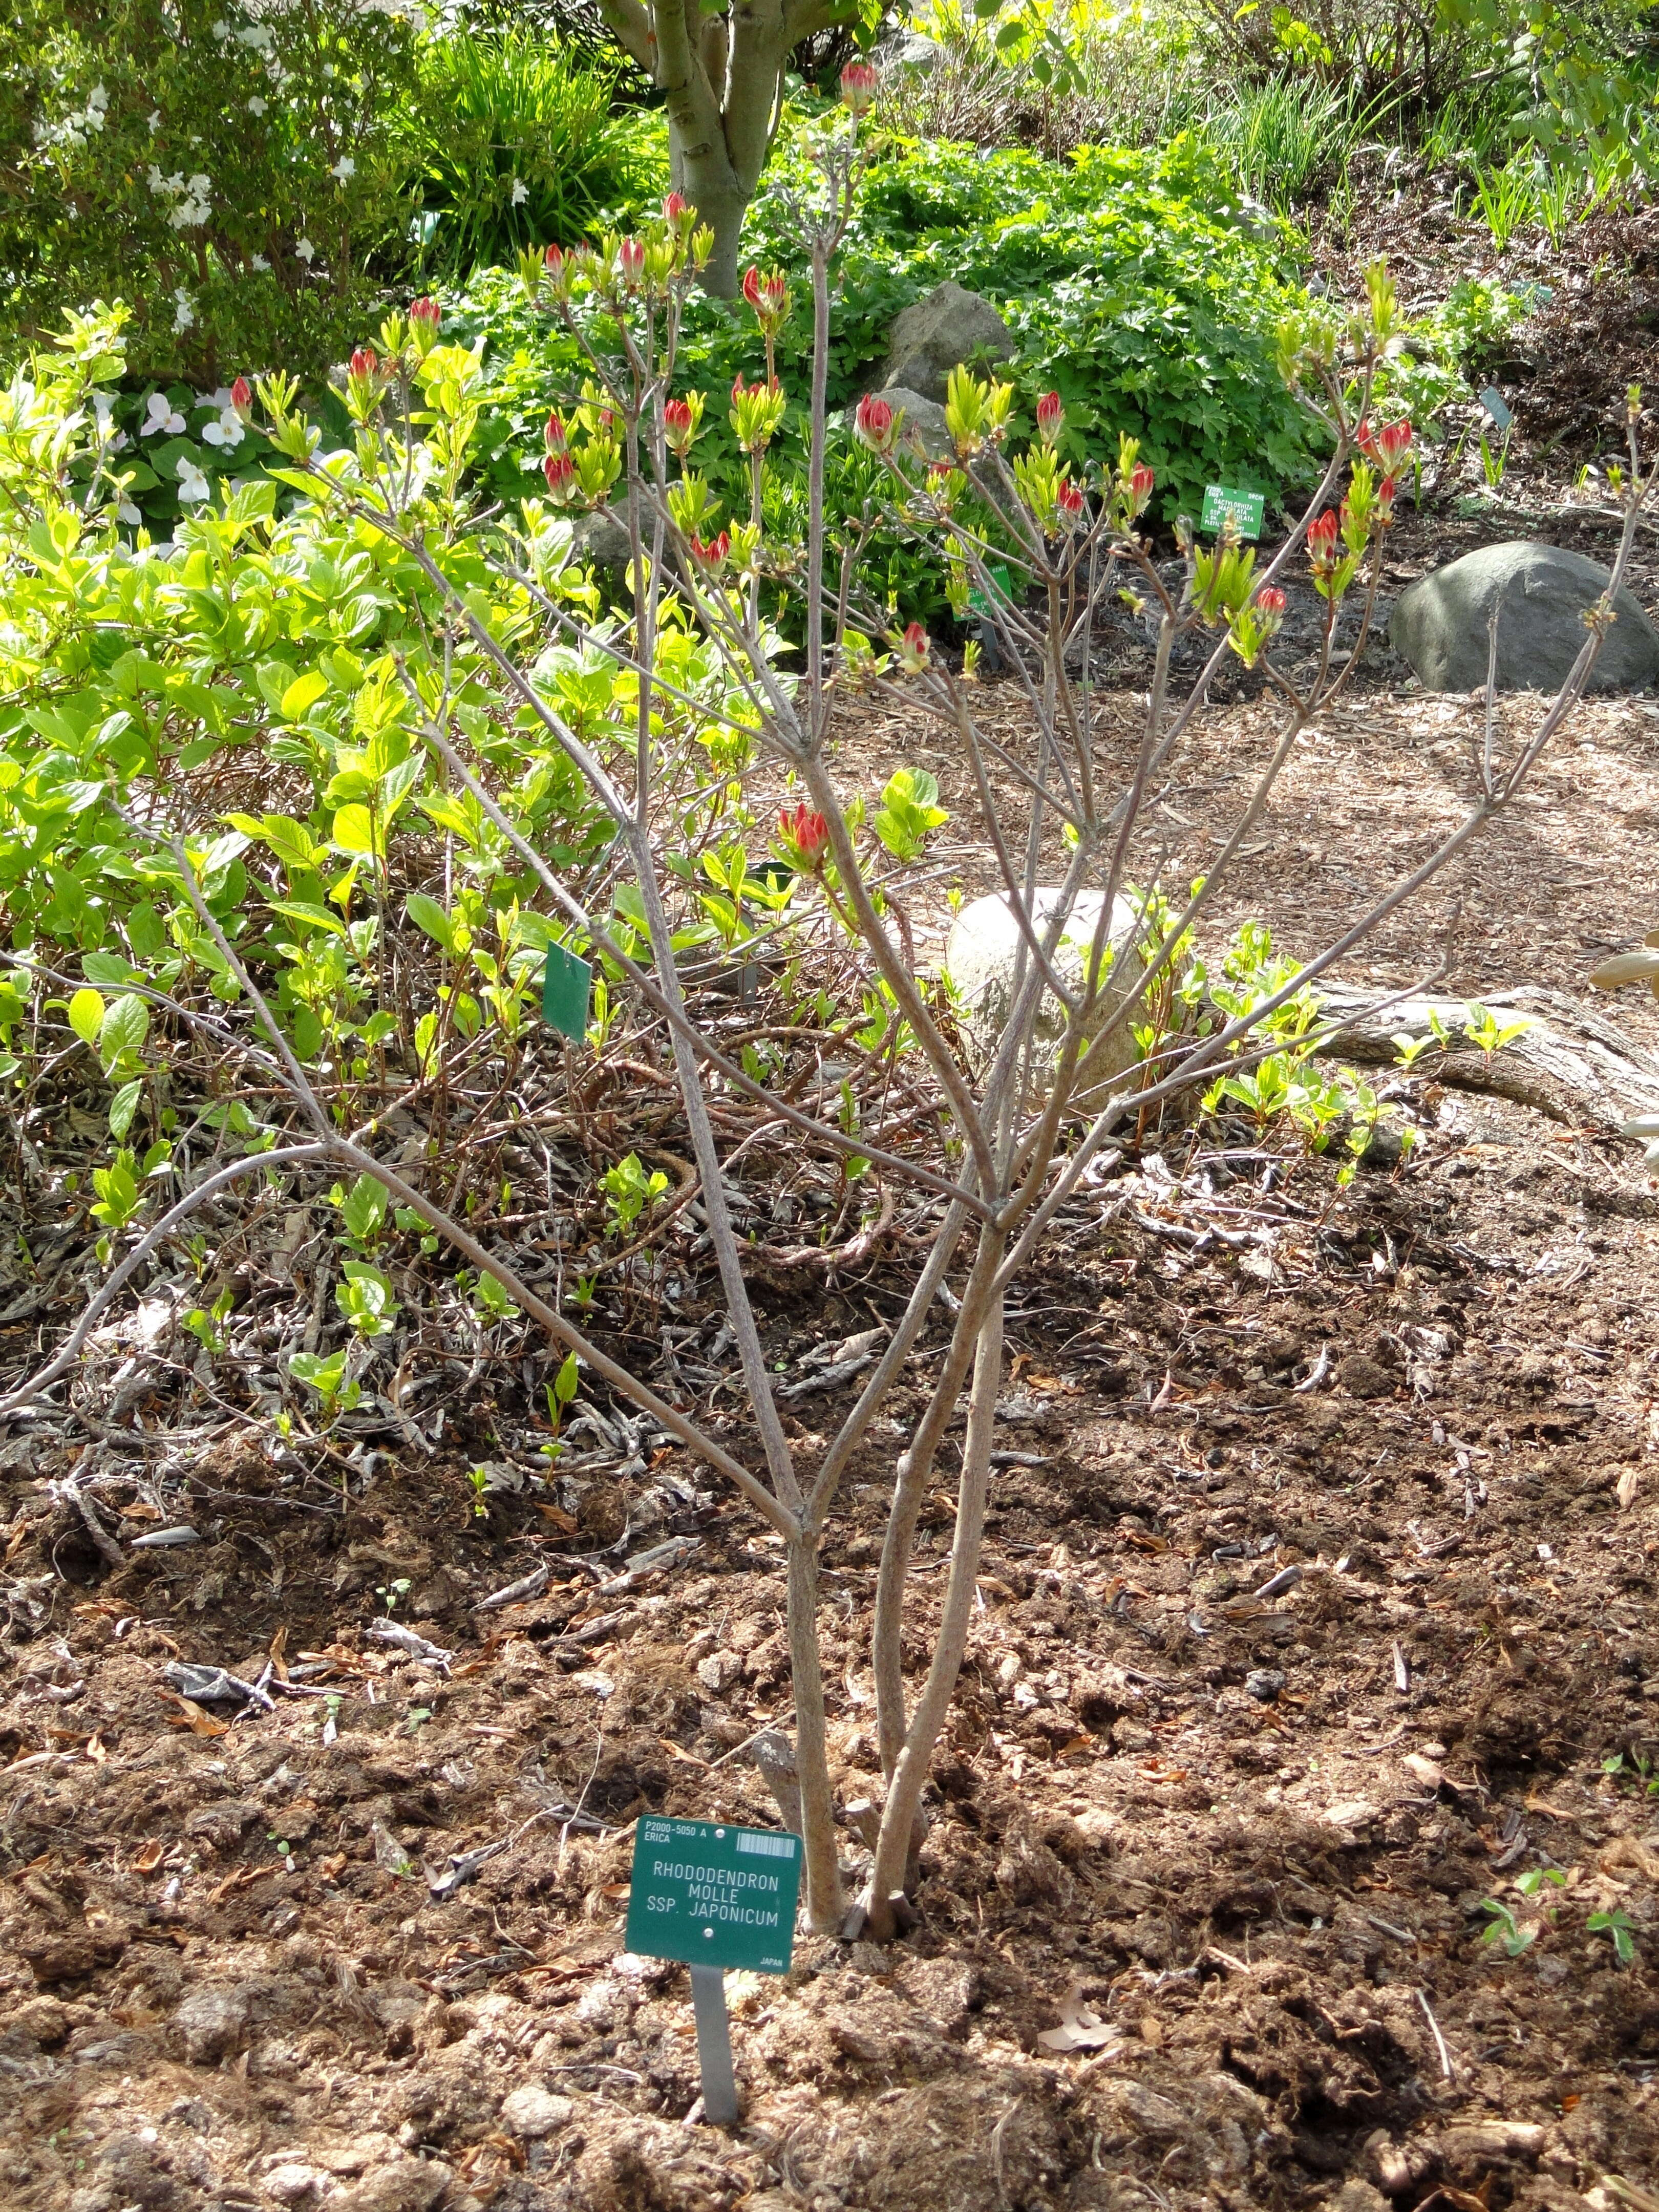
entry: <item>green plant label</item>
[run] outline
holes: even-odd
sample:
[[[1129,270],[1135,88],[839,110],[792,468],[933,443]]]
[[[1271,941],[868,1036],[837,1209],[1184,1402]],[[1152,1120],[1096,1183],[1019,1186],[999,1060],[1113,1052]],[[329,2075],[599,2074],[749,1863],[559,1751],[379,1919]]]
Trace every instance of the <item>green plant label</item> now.
[[[996,567],[989,572],[995,594],[1005,603],[1012,603],[1014,589],[1011,573],[1004,567]],[[974,587],[969,593],[968,605],[970,611],[982,616],[991,612],[991,605],[986,595]]]
[[[1265,495],[1206,486],[1200,516],[1200,530],[1218,534],[1230,519],[1241,539],[1256,540],[1260,538],[1265,511]]]
[[[565,1036],[580,1042],[587,1030],[592,966],[556,944],[548,947],[542,997],[542,1010],[544,1021]]]
[[[1508,431],[1513,422],[1512,413],[1501,394],[1494,386],[1482,390],[1479,396],[1480,404],[1490,418],[1493,425],[1500,433]]]
[[[641,1818],[637,1824],[626,1939],[630,1952],[718,1968],[785,1973],[791,1963],[801,1857],[800,1839],[792,1832],[656,1818]]]

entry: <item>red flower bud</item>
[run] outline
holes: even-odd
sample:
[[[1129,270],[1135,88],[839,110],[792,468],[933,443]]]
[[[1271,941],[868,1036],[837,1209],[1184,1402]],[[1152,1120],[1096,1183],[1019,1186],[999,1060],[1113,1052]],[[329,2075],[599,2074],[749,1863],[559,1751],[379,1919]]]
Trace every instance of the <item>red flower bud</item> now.
[[[663,219],[672,225],[690,211],[690,204],[683,194],[676,191],[671,192],[665,199],[662,208]]]
[[[1403,419],[1376,429],[1369,421],[1360,426],[1357,441],[1360,450],[1377,468],[1384,477],[1397,477],[1410,454],[1413,434],[1409,421]]]
[[[693,409],[685,399],[672,398],[664,403],[663,416],[665,438],[670,448],[683,459],[688,451],[695,434],[696,420]]]
[[[618,252],[619,266],[623,283],[631,289],[638,286],[643,274],[645,261],[645,247],[641,240],[631,237],[622,240]]]
[[[1284,615],[1287,605],[1285,592],[1275,586],[1269,586],[1262,587],[1256,594],[1255,605],[1261,614],[1276,623]]]
[[[1334,554],[1339,526],[1338,516],[1334,511],[1327,510],[1308,526],[1307,541],[1310,558],[1316,570],[1322,569],[1331,562]]]
[[[854,62],[844,68],[841,76],[840,85],[842,101],[855,117],[862,117],[874,103],[878,80],[877,70],[868,63]]]
[[[931,641],[926,628],[917,621],[908,625],[903,634],[901,648],[901,658],[906,669],[911,672],[919,672],[927,665]]]
[[[811,811],[802,801],[792,815],[787,808],[779,815],[779,826],[781,840],[800,860],[810,865],[816,863],[829,847],[828,823],[823,814]]]
[[[349,365],[349,374],[354,379],[366,380],[374,377],[379,369],[378,357],[373,348],[359,348],[353,352]]]
[[[1138,464],[1131,472],[1130,487],[1132,510],[1137,515],[1144,509],[1153,490],[1156,480],[1154,471],[1144,463]]]
[[[568,446],[568,432],[560,415],[556,411],[550,412],[544,427],[544,443],[549,454],[564,453]]]
[[[557,503],[563,504],[574,495],[575,489],[575,473],[574,462],[567,451],[549,451],[544,459],[543,466],[550,493]]]
[[[441,312],[436,301],[428,296],[423,296],[412,303],[408,312],[411,322],[427,326],[434,337],[441,323]]]
[[[1082,520],[1085,512],[1085,497],[1079,487],[1069,480],[1062,480],[1056,488],[1055,497],[1056,509],[1062,523],[1068,530],[1073,528]]]
[[[230,403],[239,419],[245,423],[251,419],[252,394],[246,376],[239,374],[231,386]]]
[[[885,454],[892,450],[896,436],[895,413],[889,404],[875,394],[866,394],[859,403],[855,414],[855,432],[860,441],[878,454]]]
[[[724,567],[730,553],[730,533],[723,529],[712,540],[705,541],[694,536],[690,538],[690,550],[694,560],[712,575],[718,574]]]
[[[1051,391],[1038,399],[1036,413],[1037,429],[1044,442],[1051,445],[1055,442],[1064,425],[1065,410],[1057,392]]]

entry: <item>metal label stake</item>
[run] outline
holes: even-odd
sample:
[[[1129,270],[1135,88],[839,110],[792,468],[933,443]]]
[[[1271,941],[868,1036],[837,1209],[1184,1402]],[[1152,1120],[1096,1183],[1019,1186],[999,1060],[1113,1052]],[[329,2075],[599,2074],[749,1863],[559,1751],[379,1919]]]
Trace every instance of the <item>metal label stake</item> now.
[[[725,1991],[725,1972],[721,1968],[694,1965],[690,1968],[705,2118],[717,2126],[734,2124],[739,2116]]]

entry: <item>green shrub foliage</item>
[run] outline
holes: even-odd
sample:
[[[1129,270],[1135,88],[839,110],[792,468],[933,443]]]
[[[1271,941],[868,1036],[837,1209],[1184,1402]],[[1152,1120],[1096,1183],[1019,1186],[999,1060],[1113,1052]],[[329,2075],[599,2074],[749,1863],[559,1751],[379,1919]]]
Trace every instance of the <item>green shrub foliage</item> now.
[[[369,258],[386,240],[400,241],[408,220],[392,118],[415,98],[416,33],[395,0],[373,7],[346,0],[248,5],[243,0],[15,0],[0,41],[0,313],[13,329],[56,325],[66,307],[120,295],[134,307],[127,347],[133,370],[210,388],[242,368],[278,366],[314,372],[343,350],[366,320],[375,288]]]
[[[833,317],[832,408],[848,409],[880,377],[890,323],[905,307],[949,278],[990,297],[1011,327],[1018,352],[1010,368],[1028,430],[1041,392],[1059,388],[1077,452],[1132,435],[1158,473],[1159,518],[1198,511],[1207,483],[1273,493],[1307,479],[1314,455],[1309,417],[1291,400],[1273,364],[1276,321],[1304,296],[1280,271],[1277,247],[1241,222],[1224,178],[1189,140],[1159,155],[1090,149],[1060,164],[1023,151],[897,143],[871,169],[848,241]],[[538,462],[532,436],[549,401],[580,389],[584,368],[573,340],[526,308],[516,277],[494,270],[447,302],[452,325],[483,340],[494,404],[479,440],[504,496],[520,496]],[[811,299],[790,205],[799,184],[794,155],[784,149],[750,210],[744,259],[790,277],[792,308],[778,341],[777,370],[791,403],[769,477],[769,524],[782,528],[801,501]],[[754,367],[750,319],[716,301],[690,306],[679,374],[707,398],[698,464],[717,489],[742,507],[748,470],[727,422],[732,379]],[[907,615],[942,612],[945,592],[936,563],[890,530],[881,540],[890,584]],[[878,495],[881,471],[847,434],[831,456],[830,512],[844,526]]]

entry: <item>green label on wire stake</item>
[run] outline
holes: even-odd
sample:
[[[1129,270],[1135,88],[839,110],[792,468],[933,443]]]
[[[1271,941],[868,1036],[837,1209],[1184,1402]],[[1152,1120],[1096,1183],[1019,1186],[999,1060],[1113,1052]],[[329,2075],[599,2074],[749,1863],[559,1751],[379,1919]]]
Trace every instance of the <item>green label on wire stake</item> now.
[[[547,951],[541,1007],[544,1020],[557,1031],[574,1041],[581,1041],[587,1030],[592,966],[558,945],[550,945]]]
[[[1265,495],[1212,485],[1206,489],[1200,518],[1200,530],[1218,534],[1230,520],[1242,540],[1259,540],[1265,513]]]
[[[801,1839],[792,1832],[643,1816],[637,1823],[626,1936],[629,1952],[705,1966],[784,1974],[791,1962],[801,1861]]]
[[[996,567],[989,571],[989,578],[997,598],[1005,604],[1011,604],[1013,597],[1014,586],[1010,571],[1005,567]],[[991,603],[985,594],[975,587],[969,590],[967,604],[970,611],[982,616],[991,612]]]

